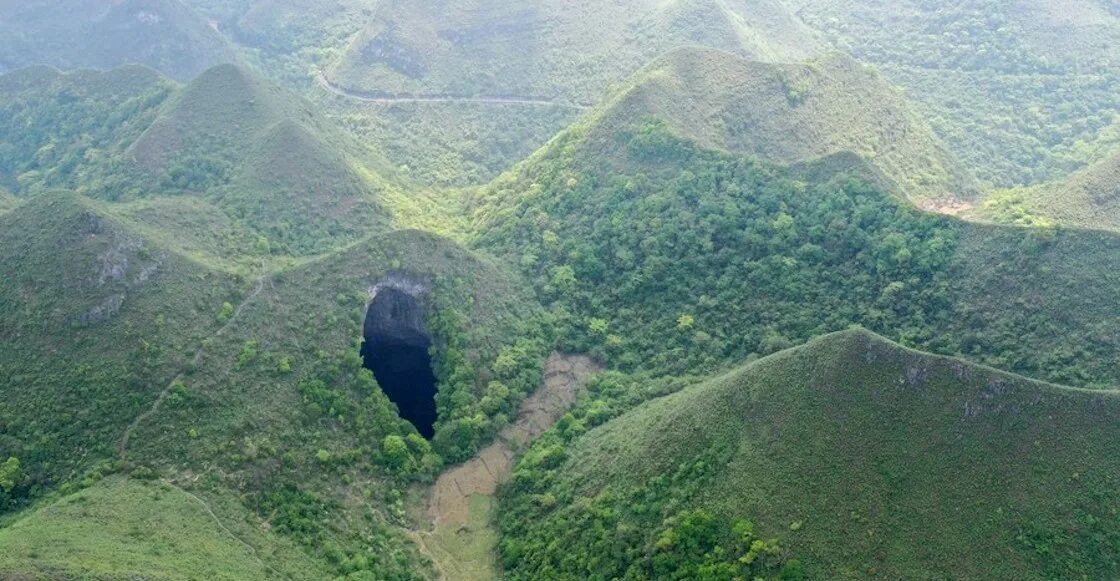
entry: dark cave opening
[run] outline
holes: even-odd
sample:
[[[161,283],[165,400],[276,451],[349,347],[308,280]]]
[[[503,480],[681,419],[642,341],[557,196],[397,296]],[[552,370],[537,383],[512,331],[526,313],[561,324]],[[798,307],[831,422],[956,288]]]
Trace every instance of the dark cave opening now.
[[[420,299],[404,291],[392,288],[383,288],[378,290],[368,310],[363,328],[364,339],[361,350],[364,366],[372,371],[378,383],[389,398],[398,406],[401,417],[413,424],[421,435],[430,440],[434,434],[434,424],[436,420],[436,379],[433,372],[429,352],[431,339],[426,329],[423,304]]]

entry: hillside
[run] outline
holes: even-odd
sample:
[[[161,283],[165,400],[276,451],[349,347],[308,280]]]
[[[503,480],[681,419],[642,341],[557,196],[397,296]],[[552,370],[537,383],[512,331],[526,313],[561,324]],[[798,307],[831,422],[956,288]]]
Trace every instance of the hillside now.
[[[960,169],[957,161],[947,153],[924,122],[911,111],[906,100],[874,72],[839,54],[803,65],[783,65],[746,61],[723,51],[680,48],[645,68],[598,116],[596,127],[609,132],[640,122],[643,117],[656,117],[674,131],[706,148],[730,151],[785,165],[812,160],[850,150],[868,160],[889,182],[888,187],[920,205],[935,206],[973,198],[979,191],[973,179]]]
[[[911,0],[854,3],[835,0],[785,0],[786,5],[834,47],[880,69],[890,81],[902,86],[950,149],[986,184],[1003,188],[1059,179],[1095,159],[1101,147],[1116,146],[1115,112],[1120,104],[1120,72],[1114,67],[1120,55],[1120,16],[1111,2],[1100,0],[955,0],[944,4]]]
[[[161,191],[204,194],[218,207],[262,237],[280,254],[303,255],[320,253],[385,228],[392,218],[380,195],[390,187],[381,178],[361,164],[372,159],[363,148],[313,112],[310,104],[243,68],[225,64],[207,71],[173,97],[163,108],[157,118],[128,149],[140,172],[159,181]]]
[[[1120,238],[1091,232],[1009,228],[968,223],[919,211],[884,188],[857,156],[841,155],[786,167],[700,146],[657,117],[643,116],[631,123],[593,114],[472,198],[468,205],[474,220],[475,246],[519,265],[543,302],[556,316],[565,350],[591,352],[621,368],[670,375],[710,371],[856,324],[933,352],[956,355],[1052,382],[1107,387],[1120,381],[1109,363],[1120,346],[1108,327],[1116,321],[1120,297],[1112,283],[1120,256]]]
[[[134,63],[147,65],[179,80],[189,80],[206,69],[218,64],[237,60],[234,50],[225,39],[195,12],[177,0],[43,0],[29,1],[7,0],[0,5],[0,72],[34,64],[46,64],[65,69],[86,68],[108,69]]]
[[[20,459],[24,477],[12,499],[37,496],[75,478],[114,455],[118,438],[132,419],[149,406],[190,357],[195,346],[220,326],[219,315],[225,301],[238,301],[239,284],[153,243],[78,195],[51,192],[34,198],[0,217],[0,242],[7,250],[0,259],[0,270],[6,275],[0,292],[0,328],[8,339],[0,353],[0,422],[6,427],[0,438],[0,454]],[[10,510],[8,495],[0,493],[0,506]]]
[[[1069,178],[1028,188],[1021,188],[999,193],[991,198],[976,214],[982,218],[1021,223],[1039,222],[1078,228],[1088,228],[1112,231],[1120,231],[1120,155],[1114,155],[1073,174]]]
[[[13,209],[18,205],[20,201],[9,193],[6,189],[0,188],[0,214],[4,213]]]
[[[689,0],[666,2],[651,0],[629,0],[621,2],[538,0],[528,3],[511,1],[442,0],[437,8],[401,0],[379,5],[365,31],[352,43],[340,61],[326,73],[331,81],[343,87],[375,94],[396,95],[516,96],[574,103],[595,103],[610,84],[620,81],[666,51],[685,45],[707,46],[769,61],[794,61],[813,53],[817,46],[811,33],[774,0],[744,1]]]
[[[137,188],[122,171],[128,162],[126,149],[154,120],[162,104],[176,89],[175,84],[150,68],[138,66],[127,66],[103,72],[84,70],[65,74],[46,66],[34,66],[0,76],[0,170],[0,182],[16,194],[33,194],[55,188],[65,188],[101,198],[126,198]]]
[[[1120,574],[1114,555],[1120,547],[1120,525],[1110,493],[1120,475],[1116,447],[1120,400],[1115,393],[1086,392],[1039,383],[959,361],[911,351],[864,331],[849,331],[819,338],[643,406],[581,436],[573,429],[568,450],[557,447],[560,437],[541,441],[523,460],[504,496],[502,551],[509,579],[576,578],[590,574],[634,578],[669,577],[672,571],[694,579],[702,565],[722,578],[784,568],[781,578],[878,579],[1012,579],[1111,578]]]
[[[227,497],[210,497],[208,501],[165,482],[154,483],[113,476],[34,511],[0,530],[0,578],[101,578],[192,579],[202,576],[212,579],[275,579],[277,574],[290,578],[321,578],[328,574],[279,537],[248,524],[245,514],[238,514]]]
[[[15,275],[0,291],[0,329],[15,340],[0,351],[0,423],[0,455],[17,460],[14,478],[1,467],[0,510],[13,511],[57,490],[71,491],[87,477],[123,473],[169,480],[198,496],[237,497],[217,517],[237,524],[251,514],[291,546],[280,557],[297,562],[307,561],[338,575],[364,571],[378,579],[414,579],[427,569],[408,536],[400,502],[408,485],[466,457],[508,423],[522,399],[538,385],[546,349],[540,330],[540,314],[519,280],[497,265],[427,232],[403,231],[377,236],[338,253],[250,281],[202,265],[163,245],[166,234],[144,217],[162,213],[161,200],[118,206],[58,192],[34,197],[0,217],[0,242],[12,251],[0,260],[0,269]],[[419,436],[364,368],[360,350],[372,291],[379,288],[405,289],[430,313],[426,322],[441,390],[430,405],[440,413],[431,442]],[[138,570],[154,576],[176,563],[166,545],[150,560],[151,543],[121,539],[123,554],[104,553],[115,541],[81,542],[82,520],[60,530],[60,522],[24,513],[19,535],[6,540],[19,551],[1,564],[21,573],[58,569],[106,573]],[[82,552],[36,551],[29,558],[25,539],[49,539],[83,546]],[[230,555],[229,567],[247,567],[234,542],[219,549]],[[189,560],[195,543],[212,543],[202,533],[182,540]],[[148,530],[139,506],[134,527],[121,530]],[[177,528],[180,513],[165,516]]]

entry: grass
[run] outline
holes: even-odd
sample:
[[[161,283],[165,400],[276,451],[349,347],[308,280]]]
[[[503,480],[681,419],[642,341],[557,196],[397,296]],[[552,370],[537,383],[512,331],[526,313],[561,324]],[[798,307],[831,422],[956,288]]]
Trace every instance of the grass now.
[[[1117,177],[1120,172],[1120,155],[1116,155],[1085,168],[1065,179],[1025,188],[1019,188],[1005,191],[991,197],[977,213],[980,218],[1023,225],[1037,224],[1054,225],[1073,228],[1085,228],[1112,231],[1120,230],[1120,222],[1116,217],[1120,190],[1117,186]]]
[[[514,511],[501,514],[506,532],[534,547],[538,539],[552,542],[539,553],[531,553],[510,572],[513,578],[528,578],[547,562],[557,566],[600,527],[652,530],[667,514],[620,506],[616,515],[594,512],[611,498],[652,490],[654,479],[695,464],[705,485],[672,491],[665,511],[702,508],[723,519],[749,518],[765,538],[774,538],[804,565],[808,578],[969,579],[1112,578],[1120,572],[1115,556],[1120,533],[1116,502],[1106,499],[1120,474],[1116,445],[1120,400],[1115,392],[1090,392],[1036,382],[957,360],[912,351],[861,330],[824,336],[645,405],[573,441],[562,463],[547,470],[522,462],[523,482],[535,475],[547,484],[532,490],[510,487],[506,497]],[[626,551],[627,537],[619,535],[580,554],[588,563],[611,558],[606,551]],[[538,501],[547,494],[556,500],[555,509]],[[518,513],[535,500],[537,509]]]
[[[300,579],[323,578],[327,573],[284,540],[246,523],[235,521],[248,515],[234,511],[237,503],[226,498],[217,499],[224,515],[220,522],[201,497],[164,482],[142,481],[114,475],[94,485],[32,511],[0,530],[0,576],[33,579],[81,578],[112,579],[141,578],[152,579],[226,579],[231,580],[274,579],[279,575]]]

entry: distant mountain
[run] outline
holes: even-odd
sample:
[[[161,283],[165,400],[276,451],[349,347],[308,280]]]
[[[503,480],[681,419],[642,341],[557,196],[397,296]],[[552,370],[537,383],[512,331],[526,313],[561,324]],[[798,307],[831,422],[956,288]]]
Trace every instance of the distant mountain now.
[[[886,78],[903,87],[948,146],[984,182],[998,188],[1033,184],[1061,178],[1087,162],[1098,140],[1116,141],[1100,132],[1114,123],[1114,113],[1120,106],[1120,14],[1111,0],[958,0],[951,2],[900,1],[848,2],[841,0],[783,0],[786,5],[834,47],[882,70]]]
[[[782,164],[803,162],[846,151],[862,156],[892,183],[888,187],[919,205],[930,206],[978,196],[978,186],[934,137],[927,124],[911,111],[904,97],[871,70],[839,53],[804,65],[786,65],[746,61],[723,51],[690,48],[676,50],[642,70],[606,107],[598,123],[608,130],[638,122],[646,115],[664,121],[673,131],[706,147],[735,152]]]
[[[595,103],[610,84],[622,80],[661,54],[679,46],[699,45],[717,48],[756,59],[794,62],[814,53],[818,47],[814,35],[775,0],[676,0],[669,2],[634,0],[615,2],[551,0],[481,2],[477,0],[441,0],[432,6],[394,0],[378,6],[365,32],[357,38],[339,62],[327,74],[331,81],[341,86],[374,94],[395,95],[515,96],[573,103]]]
[[[1082,391],[1040,383],[961,361],[914,352],[864,331],[848,331],[820,338],[649,403],[573,440],[562,452],[548,439],[527,453],[508,492],[501,518],[506,573],[510,579],[577,576],[588,563],[605,576],[623,578],[628,570],[647,579],[689,563],[696,570],[756,571],[780,558],[788,562],[782,578],[999,579],[1112,578],[1120,574],[1114,555],[1120,548],[1120,506],[1110,493],[1120,475],[1116,443],[1120,434],[1120,394]],[[593,420],[605,402],[572,419],[571,425]]]
[[[35,64],[46,64],[65,69],[89,67],[107,69],[133,63],[144,64],[180,80],[188,80],[214,65],[237,60],[234,51],[225,39],[195,12],[176,0],[5,0],[0,5],[0,71]]]

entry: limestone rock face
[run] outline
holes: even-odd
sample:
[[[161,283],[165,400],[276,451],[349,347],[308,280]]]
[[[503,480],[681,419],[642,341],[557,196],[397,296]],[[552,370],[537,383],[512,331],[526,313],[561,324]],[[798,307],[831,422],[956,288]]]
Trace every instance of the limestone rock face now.
[[[401,343],[413,346],[427,345],[430,341],[425,322],[426,313],[422,297],[414,296],[403,290],[395,288],[380,288],[370,306],[366,318],[364,333],[365,337],[387,342]]]

